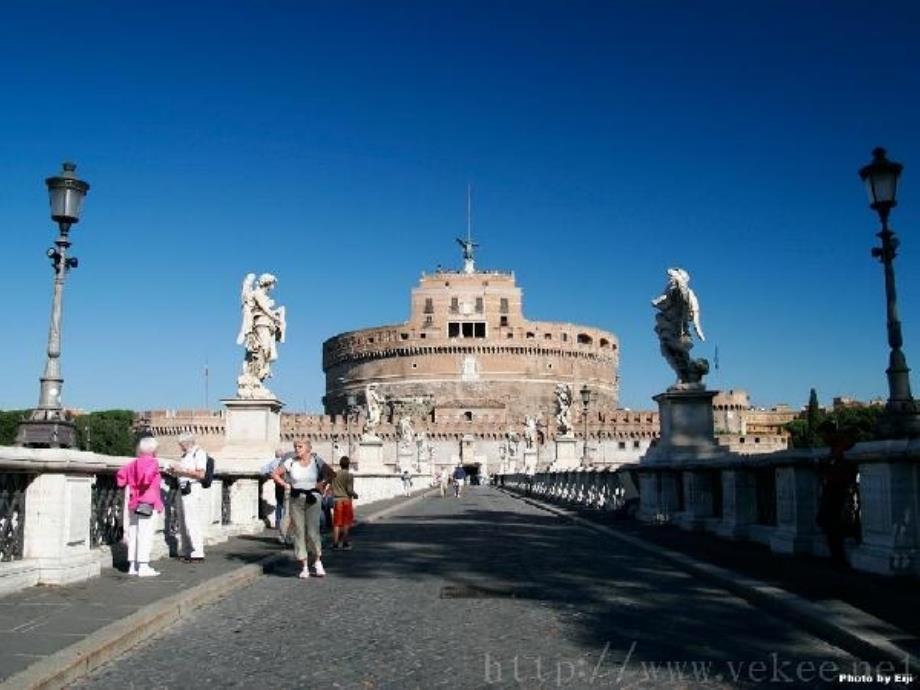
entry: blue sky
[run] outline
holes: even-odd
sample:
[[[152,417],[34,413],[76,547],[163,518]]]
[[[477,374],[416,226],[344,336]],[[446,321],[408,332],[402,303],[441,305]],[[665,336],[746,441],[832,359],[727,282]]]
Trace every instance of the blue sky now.
[[[81,267],[70,276],[64,302],[64,403],[82,408],[203,406],[203,367],[209,365],[211,402],[232,394],[242,352],[236,345],[239,282],[247,271],[276,273],[277,299],[289,309],[289,332],[271,386],[291,409],[321,409],[321,341],[336,332],[406,319],[410,290],[422,270],[460,263],[453,239],[465,226],[466,184],[474,184],[474,226],[482,267],[515,270],[530,318],[575,321],[610,329],[621,338],[622,405],[649,409],[652,396],[673,381],[658,351],[649,301],[663,286],[667,266],[682,265],[693,274],[708,339],[694,353],[711,357],[718,344],[721,366],[710,385],[748,389],[757,404],[804,403],[812,386],[826,403],[833,395],[884,396],[886,356],[882,268],[868,256],[877,227],[856,172],[879,144],[906,167],[893,224],[903,241],[897,272],[908,362],[920,362],[920,8],[912,3],[802,2],[498,2],[214,2],[190,3],[19,3],[6,6],[0,32],[0,220],[7,301],[0,408],[29,407],[36,403],[49,310],[51,272],[43,253],[53,238],[43,179],[71,157],[92,187],[73,237]]]

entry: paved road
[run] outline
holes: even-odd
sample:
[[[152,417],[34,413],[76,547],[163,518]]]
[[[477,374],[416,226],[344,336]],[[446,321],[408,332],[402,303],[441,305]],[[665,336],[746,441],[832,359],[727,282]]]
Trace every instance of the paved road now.
[[[579,527],[490,488],[475,487],[461,499],[428,497],[383,521],[362,527],[355,540],[355,551],[328,555],[326,580],[298,581],[293,564],[197,614],[83,680],[79,687],[124,688],[244,687],[249,688],[326,688],[635,687],[739,687],[771,680],[786,687],[818,684],[821,670],[829,682],[836,671],[851,670],[853,662],[844,652],[654,558]]]

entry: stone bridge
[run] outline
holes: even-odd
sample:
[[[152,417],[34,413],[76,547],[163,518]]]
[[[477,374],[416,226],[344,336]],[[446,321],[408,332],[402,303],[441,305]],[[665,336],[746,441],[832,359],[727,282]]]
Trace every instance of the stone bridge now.
[[[301,581],[286,549],[259,526],[257,477],[225,477],[213,488],[215,512],[207,563],[192,566],[161,559],[159,579],[137,580],[112,568],[113,553],[104,544],[117,545],[118,503],[103,480],[112,462],[66,451],[15,451],[3,461],[0,525],[0,578],[9,592],[0,603],[0,687],[307,687],[311,688],[436,687],[734,687],[766,684],[801,687],[838,685],[842,677],[917,675],[917,579],[835,570],[823,560],[776,555],[752,541],[728,541],[701,531],[645,525],[624,515],[648,482],[603,471],[503,477],[503,486],[470,486],[457,499],[420,486],[412,498],[386,498],[389,479],[380,478],[378,499],[360,505],[353,551],[325,553],[327,578]],[[13,588],[15,573],[35,568],[40,582],[69,571],[62,586]],[[45,531],[45,552],[32,551],[33,520]],[[92,561],[97,571],[79,570]]]

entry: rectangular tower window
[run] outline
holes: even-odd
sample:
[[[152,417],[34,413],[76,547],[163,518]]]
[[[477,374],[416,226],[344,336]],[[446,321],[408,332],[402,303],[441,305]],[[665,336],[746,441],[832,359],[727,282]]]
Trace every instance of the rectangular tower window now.
[[[500,310],[499,310],[501,314],[507,314],[509,310],[508,299],[506,298],[500,298]]]
[[[459,301],[457,297],[452,297],[450,304],[450,313],[459,313]]]
[[[481,297],[477,297],[475,303],[475,309],[476,313],[483,313],[483,298]]]
[[[432,298],[426,298],[424,306],[424,314],[434,314],[433,300]]]
[[[460,333],[460,324],[457,322],[450,322],[448,325],[448,337],[453,338],[459,337]]]
[[[486,324],[483,322],[474,322],[474,337],[479,338],[486,338]]]
[[[473,337],[474,328],[474,324],[471,322],[464,322],[462,325],[462,333],[464,338],[468,338]]]
[[[508,317],[504,315],[500,317],[500,326],[503,327],[507,327],[508,325]]]

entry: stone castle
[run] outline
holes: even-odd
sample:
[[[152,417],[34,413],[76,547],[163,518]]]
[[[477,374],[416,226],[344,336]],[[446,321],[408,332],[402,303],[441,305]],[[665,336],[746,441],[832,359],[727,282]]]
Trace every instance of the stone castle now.
[[[307,437],[321,455],[332,458],[347,454],[355,457],[366,418],[365,387],[373,384],[386,403],[376,435],[383,441],[383,462],[394,469],[411,454],[418,471],[434,471],[459,463],[491,473],[521,469],[525,447],[525,418],[536,419],[535,459],[538,467],[559,466],[555,440],[562,434],[557,424],[555,391],[560,384],[568,387],[572,397],[571,418],[575,461],[580,466],[613,467],[638,461],[659,434],[658,411],[619,410],[619,342],[614,334],[591,326],[530,320],[524,314],[522,292],[512,272],[477,271],[469,254],[462,270],[440,270],[424,275],[412,291],[410,317],[402,324],[368,328],[335,335],[323,343],[323,368],[325,375],[324,414],[281,413],[281,444]],[[713,401],[719,443],[747,453],[766,452],[787,446],[781,425],[793,415],[760,414],[752,409],[744,391],[727,391]],[[146,411],[142,422],[164,441],[164,454],[173,451],[176,436],[183,431],[195,432],[209,451],[219,456],[227,429],[223,411]],[[412,448],[408,449],[398,424],[407,417],[413,429]],[[585,406],[580,393],[584,387],[591,394]],[[751,426],[755,414],[764,418]],[[755,435],[745,438],[753,425]]]

